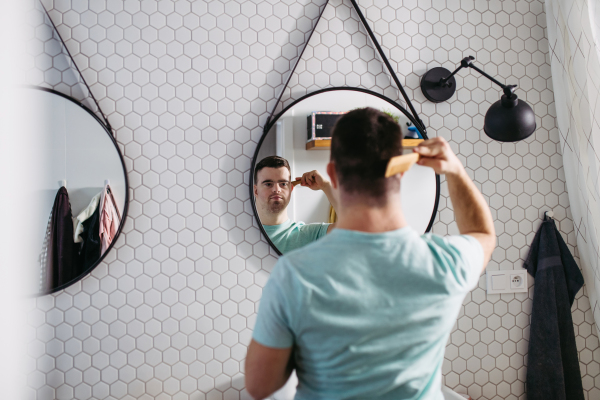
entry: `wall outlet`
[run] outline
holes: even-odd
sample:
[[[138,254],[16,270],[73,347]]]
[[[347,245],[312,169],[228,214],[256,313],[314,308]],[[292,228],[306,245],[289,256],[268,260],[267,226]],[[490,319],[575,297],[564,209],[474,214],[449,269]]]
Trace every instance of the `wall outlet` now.
[[[528,292],[527,277],[527,270],[512,270],[508,271],[486,271],[487,294],[516,293]]]
[[[522,288],[524,283],[524,279],[519,275],[515,274],[511,274],[509,277],[510,281],[510,288],[513,289],[517,289]]]

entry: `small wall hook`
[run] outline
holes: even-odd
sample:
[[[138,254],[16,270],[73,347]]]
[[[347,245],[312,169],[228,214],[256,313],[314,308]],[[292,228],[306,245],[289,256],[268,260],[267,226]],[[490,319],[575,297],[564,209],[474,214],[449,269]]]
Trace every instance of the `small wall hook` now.
[[[547,217],[552,218],[554,217],[554,215],[553,211],[549,210],[551,211],[546,211],[545,210],[544,215],[545,220]]]
[[[65,180],[60,180],[59,183],[59,188],[61,187],[65,187],[66,189],[67,185],[67,181]]]

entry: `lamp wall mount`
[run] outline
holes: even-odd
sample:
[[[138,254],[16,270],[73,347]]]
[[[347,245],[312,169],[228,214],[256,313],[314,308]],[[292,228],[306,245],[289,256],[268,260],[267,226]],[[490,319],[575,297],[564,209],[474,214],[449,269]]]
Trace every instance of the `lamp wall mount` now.
[[[483,131],[491,138],[503,142],[515,142],[529,137],[536,129],[535,113],[527,103],[519,100],[515,92],[517,85],[506,85],[500,82],[473,64],[475,57],[469,56],[462,59],[458,68],[452,72],[442,67],[437,67],[427,71],[421,80],[421,91],[429,101],[436,103],[447,101],[453,96],[456,90],[456,83],[454,75],[463,68],[472,68],[502,88],[503,94],[500,99],[491,106],[485,116]]]
[[[505,85],[500,82],[473,64],[475,59],[472,55],[462,59],[458,68],[452,72],[442,67],[436,67],[426,72],[421,81],[421,88],[423,93],[428,100],[437,103],[447,101],[453,96],[456,89],[456,82],[454,76],[463,68],[471,68],[490,80],[497,85],[501,87],[508,100],[512,100],[517,97],[514,93],[518,85]]]

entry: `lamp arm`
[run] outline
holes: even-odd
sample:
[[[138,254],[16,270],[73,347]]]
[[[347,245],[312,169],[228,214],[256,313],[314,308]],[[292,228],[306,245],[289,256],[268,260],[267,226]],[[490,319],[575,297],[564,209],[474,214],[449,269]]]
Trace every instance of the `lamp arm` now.
[[[472,68],[484,76],[489,79],[494,83],[498,85],[502,88],[504,93],[508,99],[513,99],[516,97],[513,97],[515,91],[517,87],[517,85],[505,85],[501,83],[471,63],[468,67]]]
[[[464,68],[468,67],[473,69],[496,84],[502,88],[505,95],[509,98],[511,98],[517,86],[518,85],[505,85],[500,82],[473,64],[473,60],[475,60],[474,56],[469,56],[461,59],[461,65],[453,72],[448,76],[444,78],[440,79],[439,85],[443,87],[449,86],[452,84],[447,82],[451,78],[459,71]]]
[[[447,77],[441,79],[439,83],[443,87],[447,86],[451,86],[453,84],[450,82],[448,82],[454,75],[462,69],[471,65],[472,60],[476,59],[472,56],[468,56],[461,60],[461,65],[453,72]]]
[[[501,83],[486,73],[482,70],[475,66],[471,63],[470,65],[469,63],[469,67],[475,70],[490,80],[494,83],[498,85],[503,89],[505,89],[507,86]]]

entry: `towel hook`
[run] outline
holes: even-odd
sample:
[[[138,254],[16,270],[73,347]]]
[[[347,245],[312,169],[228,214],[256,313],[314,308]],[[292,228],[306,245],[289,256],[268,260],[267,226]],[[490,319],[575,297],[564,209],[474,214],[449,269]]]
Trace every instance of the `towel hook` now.
[[[547,217],[552,218],[554,217],[554,215],[553,211],[545,211],[544,214],[544,219],[549,218]]]

